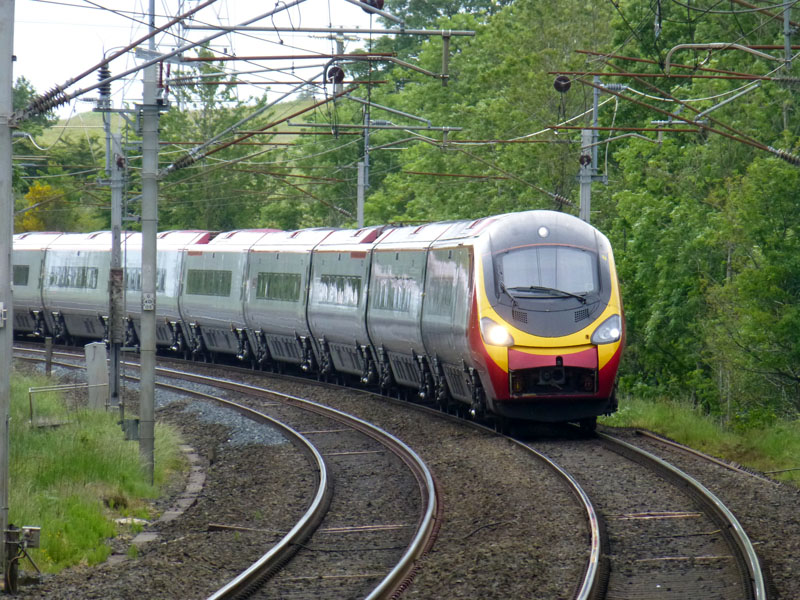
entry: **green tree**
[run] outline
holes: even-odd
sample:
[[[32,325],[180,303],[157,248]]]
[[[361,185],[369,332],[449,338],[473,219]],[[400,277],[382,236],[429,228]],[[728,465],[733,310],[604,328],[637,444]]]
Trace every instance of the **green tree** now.
[[[228,145],[243,135],[238,131],[233,131],[202,151],[207,157],[184,168],[174,171],[162,181],[159,192],[160,224],[161,228],[197,228],[215,230],[227,230],[244,227],[259,227],[262,223],[260,212],[275,187],[271,177],[264,173],[270,164],[281,158],[283,151],[264,144],[271,141],[264,136],[252,136],[243,143]],[[161,139],[166,143],[160,153],[161,168],[177,163],[192,149],[217,136],[265,105],[266,97],[242,100],[238,96],[238,87],[225,72],[221,63],[201,62],[187,74],[187,83],[173,88],[177,106],[161,117]],[[270,116],[268,112],[241,127],[253,131],[266,124]],[[200,57],[212,56],[208,49],[197,52]]]

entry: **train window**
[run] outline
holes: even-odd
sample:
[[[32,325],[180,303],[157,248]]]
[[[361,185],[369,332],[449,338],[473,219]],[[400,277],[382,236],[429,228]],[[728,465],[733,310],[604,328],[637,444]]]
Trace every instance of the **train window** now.
[[[74,266],[55,266],[50,268],[48,275],[48,287],[87,289],[96,289],[98,281],[98,270],[96,267]]]
[[[597,271],[594,266],[596,261],[594,254],[578,248],[561,246],[534,246],[505,253],[500,256],[502,280],[506,288],[523,288],[533,286],[549,287],[576,294],[594,292],[597,288]]]
[[[125,287],[127,291],[136,292],[141,291],[142,287],[141,267],[127,267],[125,270]],[[156,291],[160,293],[164,293],[166,280],[166,269],[157,269]]]
[[[361,294],[361,277],[357,276],[341,275],[321,275],[317,292],[317,298],[320,303],[354,307],[359,305]]]
[[[186,291],[187,295],[196,295],[221,296],[225,297],[230,296],[232,276],[232,271],[214,270],[207,270],[189,269],[187,274],[186,283]]]
[[[376,276],[373,282],[370,294],[372,308],[400,312],[410,312],[412,297],[419,294],[418,286],[415,280],[409,277]]]
[[[428,282],[426,292],[426,310],[430,314],[444,316],[450,315],[452,311],[453,298],[456,282],[454,277],[442,276],[444,277],[433,277]]]
[[[284,273],[262,272],[258,274],[256,288],[256,298],[261,299],[296,302],[300,300],[301,284],[301,275],[294,273]]]
[[[27,286],[29,277],[29,265],[13,265],[13,285],[18,286]]]

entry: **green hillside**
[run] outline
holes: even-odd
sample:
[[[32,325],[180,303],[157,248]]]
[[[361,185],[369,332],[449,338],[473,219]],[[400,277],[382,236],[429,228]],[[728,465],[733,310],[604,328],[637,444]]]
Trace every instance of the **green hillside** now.
[[[85,136],[103,138],[103,118],[100,112],[91,110],[74,114],[69,119],[60,119],[56,125],[46,130],[41,136],[36,138],[37,144],[44,147],[49,147],[60,138],[65,137]],[[312,103],[311,99],[304,98],[280,103],[274,108],[273,118],[280,118],[302,109]],[[123,118],[118,114],[111,114],[111,121],[112,132],[120,132],[125,124]],[[131,114],[130,118],[135,121],[135,115]],[[296,119],[302,121],[302,115]]]

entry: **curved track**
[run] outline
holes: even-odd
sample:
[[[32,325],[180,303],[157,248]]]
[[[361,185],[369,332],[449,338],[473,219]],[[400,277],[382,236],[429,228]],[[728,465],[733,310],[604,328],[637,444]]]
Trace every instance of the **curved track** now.
[[[766,586],[753,545],[736,518],[719,499],[695,479],[654,455],[614,437],[599,433],[596,439],[532,442],[538,449],[554,457],[583,483],[589,496],[598,505],[609,536],[607,554],[610,572],[604,598],[611,600],[650,598],[674,599],[699,598],[706,600],[766,600]]]
[[[656,457],[608,436],[600,435],[598,440],[561,440],[556,443],[538,442],[523,445],[569,486],[573,496],[579,500],[587,525],[589,543],[585,553],[586,561],[580,582],[576,583],[572,597],[579,600],[659,597],[669,599],[690,597],[763,600],[767,598],[766,588],[752,544],[733,514],[696,481]],[[175,369],[158,370],[161,377],[190,379],[196,383],[281,401],[293,406],[302,405],[315,411],[330,412],[327,407],[287,394],[212,377],[184,374]],[[398,565],[367,597],[374,598],[387,597],[407,580],[408,569]],[[406,552],[410,565],[415,562],[426,543]],[[417,473],[420,488],[429,474]],[[548,456],[553,457],[578,477],[572,476]],[[592,505],[591,498],[602,508],[599,515]],[[430,411],[442,420],[450,418],[437,411]],[[416,537],[421,539],[427,526],[422,525]],[[604,537],[604,523],[608,523],[609,537]],[[335,411],[337,420],[344,417],[342,411]],[[422,493],[428,504],[434,499]],[[620,454],[631,460],[619,461]],[[419,411],[426,411],[424,407],[413,405]]]
[[[435,482],[428,468],[415,452],[398,439],[377,427],[350,415],[298,397],[253,386],[245,385],[172,369],[158,368],[158,375],[170,379],[180,379],[217,389],[225,389],[254,398],[277,400],[286,405],[297,407],[335,421],[369,438],[396,457],[413,475],[417,482],[423,511],[415,528],[415,533],[397,563],[379,579],[365,597],[378,599],[391,597],[406,586],[413,575],[415,563],[430,545],[436,530],[438,505]],[[222,404],[251,419],[279,426],[287,431],[289,439],[294,439],[313,460],[319,483],[318,489],[307,511],[286,536],[248,568],[210,597],[215,599],[251,597],[261,584],[277,572],[315,531],[323,519],[330,503],[332,494],[326,462],[319,451],[302,435],[264,414],[242,404],[201,392],[167,384],[161,381],[156,386],[176,390]],[[58,364],[71,368],[79,368],[74,362]],[[79,354],[59,353],[75,358],[81,359]]]

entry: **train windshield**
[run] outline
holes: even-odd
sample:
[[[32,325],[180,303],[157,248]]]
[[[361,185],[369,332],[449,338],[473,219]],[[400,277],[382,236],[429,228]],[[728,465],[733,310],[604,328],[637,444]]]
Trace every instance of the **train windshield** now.
[[[597,279],[596,256],[591,252],[574,247],[564,246],[533,246],[509,251],[500,255],[498,259],[499,280],[504,289],[512,294],[521,293],[540,294],[550,297],[554,295],[575,296],[585,296],[598,290]]]

